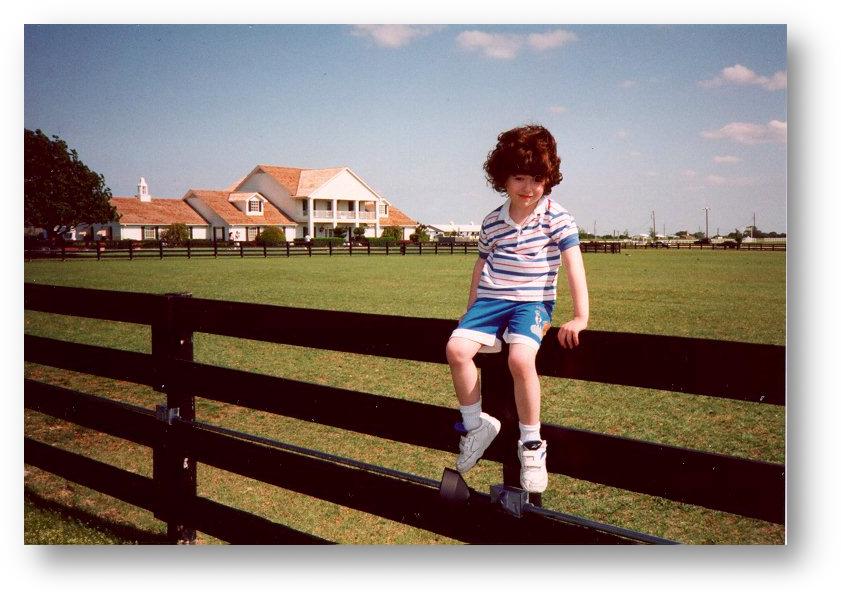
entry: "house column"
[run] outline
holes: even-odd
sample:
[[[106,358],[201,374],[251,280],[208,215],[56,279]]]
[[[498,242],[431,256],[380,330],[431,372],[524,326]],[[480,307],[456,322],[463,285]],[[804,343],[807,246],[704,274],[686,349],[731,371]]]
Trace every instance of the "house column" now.
[[[360,225],[359,208],[359,200],[354,200],[354,217],[355,227],[359,227]]]
[[[315,237],[313,216],[314,206],[313,198],[308,196],[307,201],[308,205],[307,216],[308,217],[307,224],[308,235],[309,235],[311,239]]]
[[[335,229],[336,228],[338,224],[337,219],[337,199],[332,197],[331,202],[331,207],[333,223],[333,228]]]

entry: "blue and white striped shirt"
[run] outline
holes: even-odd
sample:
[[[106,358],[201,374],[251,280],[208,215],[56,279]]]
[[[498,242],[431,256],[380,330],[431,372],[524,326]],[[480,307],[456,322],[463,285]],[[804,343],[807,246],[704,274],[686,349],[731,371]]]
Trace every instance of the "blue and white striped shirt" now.
[[[479,256],[486,260],[478,283],[477,298],[492,298],[519,301],[555,301],[557,276],[561,261],[561,252],[579,244],[578,229],[573,217],[561,206],[549,198],[543,198],[521,226],[510,219],[509,212],[510,200],[490,213],[483,221],[478,244]]]

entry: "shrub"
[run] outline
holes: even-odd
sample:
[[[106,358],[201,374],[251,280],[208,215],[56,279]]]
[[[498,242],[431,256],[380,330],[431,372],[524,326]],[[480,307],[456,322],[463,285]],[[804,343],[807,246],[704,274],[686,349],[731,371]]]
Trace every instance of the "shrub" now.
[[[382,238],[388,238],[397,241],[402,239],[402,231],[400,227],[394,226],[388,226],[384,227],[381,235]]]
[[[283,245],[286,241],[284,232],[279,227],[269,226],[258,234],[256,242],[257,241],[258,245],[274,246]]]
[[[311,241],[313,247],[327,246],[331,244],[334,246],[341,246],[345,243],[347,243],[347,239],[339,237],[333,237],[329,238],[313,238]]]
[[[164,242],[168,246],[179,246],[185,244],[190,236],[189,229],[185,223],[172,223],[160,236],[160,240]]]

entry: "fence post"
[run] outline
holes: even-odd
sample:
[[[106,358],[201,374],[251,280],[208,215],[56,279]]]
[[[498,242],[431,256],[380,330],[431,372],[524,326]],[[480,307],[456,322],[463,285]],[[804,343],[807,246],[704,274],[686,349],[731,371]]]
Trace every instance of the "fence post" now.
[[[65,261],[66,259],[66,246],[64,245],[62,245],[61,250],[62,261]]]
[[[405,255],[406,253],[406,244],[401,242],[400,245],[400,253],[401,255]]]
[[[328,240],[328,255],[331,256],[332,256],[333,253],[332,240]]]
[[[218,258],[218,241],[216,237],[214,237],[213,242],[213,254],[214,258]]]
[[[163,260],[163,240],[159,240],[159,259]]]
[[[96,254],[97,260],[98,262],[101,258],[101,249],[102,247],[100,243],[97,243],[96,250]]]
[[[464,253],[466,256],[468,252],[467,251],[467,242],[464,242]]]
[[[501,423],[501,430],[494,444],[504,452],[502,463],[503,484],[520,488],[520,463],[517,454],[517,443],[519,439],[519,420],[516,409],[513,381],[508,364],[509,347],[507,343],[503,343],[501,352],[494,354],[485,354],[480,357],[481,378],[480,385],[483,411],[499,419]],[[530,493],[530,501],[536,505],[541,506],[541,493]]]
[[[290,242],[287,241],[286,244],[286,256],[287,258],[290,257]]]
[[[349,255],[352,255],[353,253],[353,242],[351,239],[348,244],[348,251]]]
[[[453,255],[454,251],[454,241],[451,241],[449,245],[450,245],[450,254]]]
[[[243,243],[239,243],[240,257],[243,258],[244,258],[244,245]]]
[[[192,423],[195,417],[195,400],[190,391],[179,386],[179,374],[176,369],[176,360],[193,360],[193,331],[184,328],[178,320],[178,302],[191,297],[188,293],[164,294],[160,312],[152,325],[152,353],[156,370],[156,390],[166,393],[166,405],[157,406],[158,418],[164,422],[160,439],[153,449],[153,478],[157,490],[155,517],[167,522],[167,539],[174,544],[194,544],[196,539],[196,531],[185,525],[183,515],[195,499],[197,490],[196,463],[176,434],[177,429],[173,425],[175,418]]]
[[[367,255],[369,255],[369,257],[371,253],[371,249],[370,240],[366,240],[367,250]]]
[[[440,242],[436,241],[434,243],[435,251],[435,255],[438,255],[439,243]]]
[[[267,245],[265,240],[263,240],[263,254],[264,258],[267,258]]]
[[[133,243],[129,243],[129,257],[130,261],[133,260]]]
[[[422,255],[422,242],[420,241],[418,241],[419,254],[417,255]]]
[[[189,239],[187,239],[187,255],[188,259],[191,259],[191,240]]]
[[[387,257],[389,254],[389,243],[387,240],[385,244],[386,253]]]
[[[312,257],[312,243],[310,240],[308,243],[307,241],[308,256],[311,257]]]

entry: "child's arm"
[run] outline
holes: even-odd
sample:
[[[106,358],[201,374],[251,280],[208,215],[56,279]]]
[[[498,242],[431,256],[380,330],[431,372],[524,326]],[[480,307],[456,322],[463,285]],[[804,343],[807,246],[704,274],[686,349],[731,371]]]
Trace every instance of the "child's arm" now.
[[[558,339],[563,348],[575,348],[579,343],[578,334],[587,327],[589,316],[589,301],[585,270],[579,245],[575,245],[561,253],[563,263],[573,304],[574,315],[573,319],[563,324],[558,331]]]
[[[485,259],[480,257],[475,263],[472,275],[471,284],[467,307],[468,311],[476,299],[479,280],[486,261]]]

